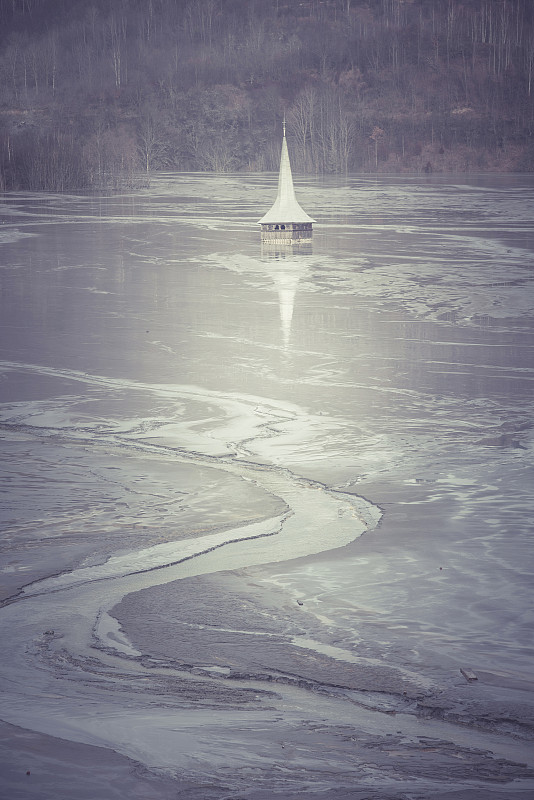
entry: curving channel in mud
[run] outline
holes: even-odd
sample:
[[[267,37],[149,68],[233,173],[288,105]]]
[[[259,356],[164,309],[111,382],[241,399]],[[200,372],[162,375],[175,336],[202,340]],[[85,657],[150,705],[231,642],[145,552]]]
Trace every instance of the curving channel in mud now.
[[[532,179],[524,176],[451,181],[444,176],[390,180],[358,177],[306,181],[306,207],[321,209],[312,253],[261,253],[254,223],[273,190],[272,176],[172,175],[158,177],[147,191],[117,198],[11,195],[2,199],[0,433],[2,439],[0,607],[0,780],[6,797],[42,800],[76,796],[80,800],[228,800],[317,797],[326,800],[530,800],[533,794],[534,684],[532,680],[532,291]]]
[[[115,452],[146,470],[145,480],[160,462],[204,469],[261,494],[270,498],[277,513],[265,518],[242,519],[240,523],[135,549],[127,547],[106,557],[86,554],[77,567],[27,583],[18,594],[6,600],[0,614],[2,636],[11,642],[2,659],[2,716],[6,722],[49,736],[112,750],[147,767],[161,781],[189,781],[194,797],[204,797],[201,783],[207,780],[218,798],[229,792],[299,792],[312,783],[315,790],[354,784],[371,788],[378,778],[386,797],[401,780],[404,789],[467,781],[502,781],[530,774],[511,759],[497,729],[492,735],[473,730],[460,736],[454,723],[426,713],[444,689],[439,680],[336,642],[336,621],[317,613],[303,580],[301,590],[282,585],[276,564],[306,564],[312,554],[339,551],[378,524],[382,512],[366,500],[300,477],[257,455],[277,437],[295,437],[312,423],[301,409],[254,398],[207,393],[188,387],[150,387],[75,373],[11,364],[3,368],[85,386],[82,395],[68,395],[62,401],[19,404],[4,414],[4,433],[13,443],[50,442],[82,452],[89,469],[93,458],[112,459]],[[137,393],[170,400],[180,411],[180,419],[121,423],[122,429],[96,414],[104,394],[115,394],[122,404]],[[190,425],[196,428],[196,452],[162,443],[171,428],[182,441]],[[85,404],[89,393],[97,394],[91,421]],[[411,768],[399,767],[399,753]],[[210,424],[201,408],[209,405]],[[247,432],[240,443],[235,431]]]

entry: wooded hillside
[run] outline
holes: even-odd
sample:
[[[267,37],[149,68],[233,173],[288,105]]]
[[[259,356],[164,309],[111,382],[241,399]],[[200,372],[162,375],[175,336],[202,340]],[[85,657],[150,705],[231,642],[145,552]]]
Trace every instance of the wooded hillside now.
[[[67,190],[125,184],[139,172],[163,169],[228,171],[278,169],[282,115],[286,114],[293,169],[302,172],[534,171],[534,2],[530,0],[191,0],[0,0],[0,188]]]

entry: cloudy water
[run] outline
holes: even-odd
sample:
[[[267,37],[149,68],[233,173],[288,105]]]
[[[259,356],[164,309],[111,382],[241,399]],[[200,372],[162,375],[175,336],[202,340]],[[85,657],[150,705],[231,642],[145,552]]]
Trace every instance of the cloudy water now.
[[[276,176],[183,174],[158,175],[149,189],[119,196],[5,195],[0,205],[1,599],[0,720],[2,778],[13,796],[48,799],[76,784],[79,797],[222,797],[429,798],[529,798],[534,790],[533,572],[534,180],[529,176],[311,179],[297,181],[297,200],[316,221],[312,248],[262,249],[257,222],[275,198]]]

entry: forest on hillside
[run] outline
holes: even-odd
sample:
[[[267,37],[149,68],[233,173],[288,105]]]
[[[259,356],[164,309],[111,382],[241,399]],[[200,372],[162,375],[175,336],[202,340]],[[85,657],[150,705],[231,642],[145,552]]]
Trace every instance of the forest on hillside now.
[[[534,1],[523,0],[0,0],[0,189],[71,190],[132,185],[155,170],[258,171],[278,169],[282,115],[288,122],[288,141],[294,171],[312,173],[376,172],[389,173],[488,171],[534,172]]]

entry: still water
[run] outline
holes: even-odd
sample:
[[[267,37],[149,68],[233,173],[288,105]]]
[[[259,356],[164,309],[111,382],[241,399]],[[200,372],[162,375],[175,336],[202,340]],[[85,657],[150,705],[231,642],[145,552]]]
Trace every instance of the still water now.
[[[77,774],[56,742],[79,742],[83,764],[99,763],[90,744],[134,760],[158,778],[150,797],[170,797],[185,780],[192,797],[204,798],[207,780],[215,797],[327,792],[333,799],[376,790],[380,796],[528,797],[532,789],[533,689],[533,562],[534,180],[529,176],[317,179],[297,182],[298,202],[317,220],[311,249],[261,250],[257,221],[275,197],[276,176],[169,174],[156,177],[148,190],[119,196],[6,195],[0,205],[0,414],[2,445],[1,629],[5,652],[0,665],[2,720],[40,735],[57,764],[46,772],[51,795]],[[14,737],[4,774],[14,792],[20,786]],[[81,780],[80,796],[95,796],[95,776]],[[469,683],[460,670],[471,669],[478,679]]]

